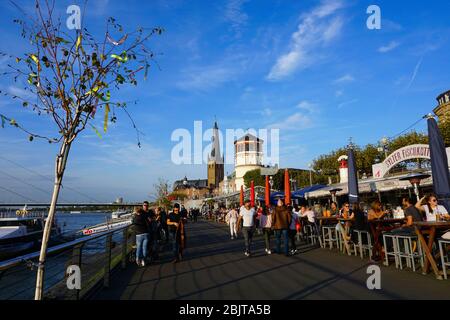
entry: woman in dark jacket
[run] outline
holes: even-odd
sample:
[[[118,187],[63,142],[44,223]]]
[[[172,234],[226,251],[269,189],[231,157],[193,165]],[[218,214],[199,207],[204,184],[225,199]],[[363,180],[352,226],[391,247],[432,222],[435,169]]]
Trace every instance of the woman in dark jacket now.
[[[138,266],[145,266],[145,261],[147,257],[149,237],[149,228],[148,219],[144,212],[142,208],[136,206],[132,222],[134,231],[136,236],[136,262]]]

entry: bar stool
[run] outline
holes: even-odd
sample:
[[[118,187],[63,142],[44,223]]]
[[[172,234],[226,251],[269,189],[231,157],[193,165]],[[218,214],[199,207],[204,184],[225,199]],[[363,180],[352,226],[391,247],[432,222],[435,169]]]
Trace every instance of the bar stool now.
[[[337,231],[334,225],[332,226],[324,226],[322,227],[323,241],[324,247],[329,246],[330,250],[332,250],[334,246],[334,243],[336,243],[336,248],[339,248],[339,239],[337,235]]]
[[[369,258],[370,260],[372,256],[372,248],[373,248],[370,234],[368,231],[362,230],[353,230],[353,232],[357,234],[357,236],[358,242],[354,244],[354,251],[356,256],[358,254],[358,250],[359,248],[359,253],[362,260],[364,257],[364,253],[367,249]],[[363,244],[363,235],[365,235],[367,240],[367,244]]]
[[[399,262],[401,271],[403,268],[403,258],[406,258],[407,267],[412,267],[413,271],[416,272],[415,260],[418,258],[422,269],[424,265],[424,258],[421,245],[417,245],[417,236],[410,235],[406,235],[398,234],[395,239],[396,240],[397,252]],[[417,252],[413,249],[413,241],[416,242]]]
[[[385,251],[385,260],[384,264],[385,266],[389,266],[389,256],[393,256],[395,261],[395,265],[397,269],[399,265],[398,249],[397,246],[396,236],[395,234],[387,233],[383,233],[383,240]],[[393,251],[388,250],[390,249],[387,245],[388,241],[389,238],[390,239],[392,245]]]
[[[309,224],[305,224],[306,234],[306,238],[308,243],[315,244],[315,240],[313,227]]]
[[[445,239],[441,239],[437,242],[439,242],[439,249],[441,257],[441,260],[444,278],[447,279],[447,269],[448,265],[450,268],[450,261],[449,256],[444,253],[448,252],[448,251],[443,249],[444,245],[450,245],[450,240]]]

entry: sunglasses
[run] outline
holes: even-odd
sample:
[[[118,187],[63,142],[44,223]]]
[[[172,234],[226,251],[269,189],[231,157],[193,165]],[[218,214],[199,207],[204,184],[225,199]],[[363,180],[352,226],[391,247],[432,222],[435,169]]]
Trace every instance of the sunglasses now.
[[[437,199],[432,199],[429,201],[433,202],[437,202]]]

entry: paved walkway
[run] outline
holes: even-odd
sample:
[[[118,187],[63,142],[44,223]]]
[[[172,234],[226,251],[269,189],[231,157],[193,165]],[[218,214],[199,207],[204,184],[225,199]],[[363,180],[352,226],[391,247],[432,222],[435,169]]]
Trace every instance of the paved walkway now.
[[[391,267],[381,267],[381,290],[370,290],[366,287],[368,260],[362,260],[358,257],[345,255],[326,249],[315,248],[305,245],[300,246],[300,253],[291,257],[274,254],[268,257],[264,254],[262,237],[257,237],[254,243],[254,255],[249,258],[243,255],[243,239],[230,240],[227,226],[207,221],[200,221],[196,223],[190,223],[187,230],[188,250],[185,251],[185,260],[177,264],[170,263],[171,257],[168,253],[161,255],[162,262],[141,269],[133,265],[113,276],[110,288],[104,289],[95,295],[93,299],[130,299],[134,300],[151,299],[187,299],[198,300],[207,299],[230,300],[248,299],[267,300],[294,299],[450,299],[450,280],[437,281],[432,275],[424,276],[419,272],[415,273],[408,270],[401,271]]]

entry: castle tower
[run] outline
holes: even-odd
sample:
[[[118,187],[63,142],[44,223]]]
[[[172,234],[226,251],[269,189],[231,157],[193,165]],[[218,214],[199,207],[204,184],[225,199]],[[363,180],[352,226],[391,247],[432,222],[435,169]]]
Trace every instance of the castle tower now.
[[[446,121],[450,121],[450,90],[441,94],[437,97],[438,105],[434,110],[434,113],[438,116],[439,120],[440,121],[444,122]]]
[[[235,148],[235,182],[236,190],[240,190],[242,184],[245,188],[244,175],[249,171],[263,167],[263,145],[264,141],[250,134],[247,134],[234,142]]]
[[[220,183],[224,178],[224,159],[221,155],[220,147],[219,134],[219,129],[216,121],[213,128],[212,143],[212,147],[211,152],[208,158],[208,186],[212,188],[218,188]]]

